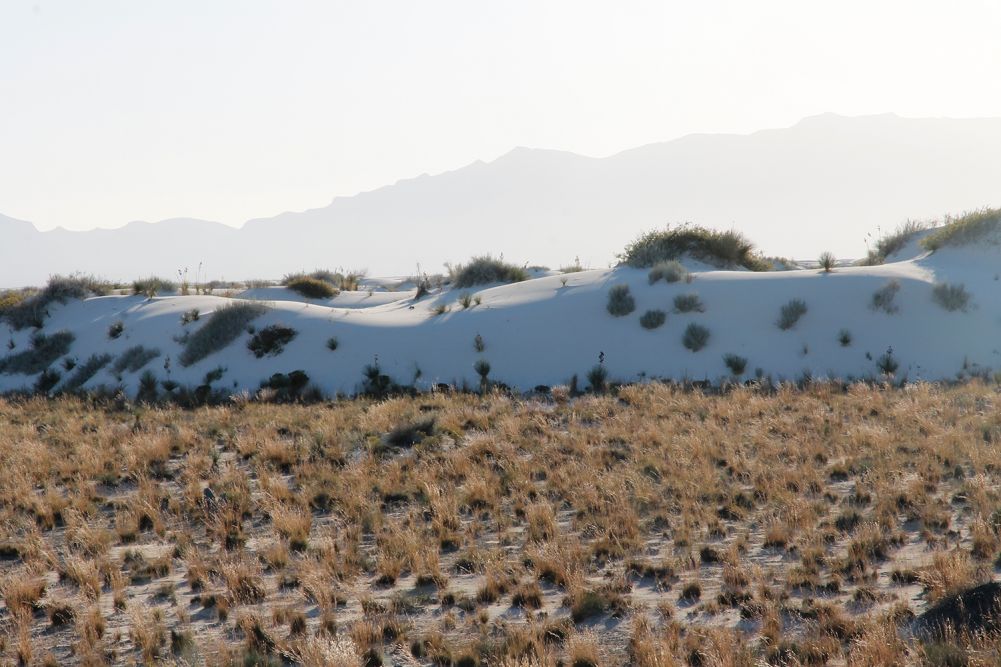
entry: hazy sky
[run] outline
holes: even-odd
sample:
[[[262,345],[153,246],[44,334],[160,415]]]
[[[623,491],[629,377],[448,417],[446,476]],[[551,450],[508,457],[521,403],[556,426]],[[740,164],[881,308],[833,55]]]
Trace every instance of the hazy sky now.
[[[426,172],[435,173],[497,156],[518,145],[564,149],[596,156],[693,132],[741,132],[791,125],[803,116],[829,111],[852,115],[892,111],[907,116],[1001,116],[1001,0],[841,0],[835,3],[806,0],[663,2],[510,1],[164,0],[0,0],[0,213],[33,221],[41,228],[117,227],[131,220],[191,216],[237,225],[249,218],[326,205],[332,197],[368,190]]]

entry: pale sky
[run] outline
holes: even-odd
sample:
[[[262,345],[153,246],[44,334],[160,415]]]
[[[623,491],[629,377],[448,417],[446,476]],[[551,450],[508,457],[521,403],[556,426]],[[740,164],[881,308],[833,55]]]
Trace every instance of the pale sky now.
[[[0,0],[0,213],[34,222],[40,229],[114,227],[133,221],[193,216],[238,226],[250,218],[327,205],[333,197],[373,189],[403,178],[454,169],[478,159],[490,160],[517,146],[552,148],[597,156],[694,132],[744,132],[791,125],[804,116],[831,111],[848,115],[894,112],[904,116],[1001,117],[1001,0],[841,0],[835,3],[806,0],[710,0],[675,2],[547,0],[512,1],[164,0]]]

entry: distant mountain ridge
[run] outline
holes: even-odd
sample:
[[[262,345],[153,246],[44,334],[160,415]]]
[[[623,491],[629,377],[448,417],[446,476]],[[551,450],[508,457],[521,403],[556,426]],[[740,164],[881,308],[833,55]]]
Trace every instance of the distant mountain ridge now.
[[[155,223],[134,222],[120,228],[79,232],[62,229],[40,232],[29,223],[0,215],[0,287],[41,283],[51,274],[82,271],[120,280],[153,273],[173,277],[179,268],[203,266],[206,277],[233,279],[277,277],[286,272],[317,267],[367,268],[374,274],[409,274],[419,262],[426,271],[438,271],[444,261],[460,262],[477,253],[504,254],[510,261],[559,266],[578,258],[593,266],[605,266],[635,235],[650,228],[689,221],[711,227],[740,229],[768,254],[812,258],[825,249],[847,258],[864,255],[866,234],[891,229],[908,218],[928,218],[1001,203],[1001,119],[908,119],[890,114],[856,117],[822,114],[783,129],[764,130],[747,135],[697,134],[627,150],[601,159],[552,150],[517,148],[491,162],[477,161],[459,169],[430,176],[424,175],[349,197],[338,197],[322,208],[250,220],[240,229],[202,220],[173,219]]]

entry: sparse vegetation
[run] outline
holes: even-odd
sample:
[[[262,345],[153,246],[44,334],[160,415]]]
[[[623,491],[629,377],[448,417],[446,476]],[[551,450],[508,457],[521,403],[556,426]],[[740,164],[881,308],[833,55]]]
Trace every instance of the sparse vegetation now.
[[[60,357],[67,353],[75,338],[70,331],[60,331],[47,336],[40,332],[32,336],[30,349],[8,355],[0,359],[0,373],[9,374],[34,375],[45,370]]]
[[[648,278],[650,284],[654,284],[659,281],[663,280],[668,283],[682,282],[691,282],[691,275],[681,262],[674,260],[666,260],[654,264],[649,273]]]
[[[676,295],[673,302],[675,313],[705,312],[705,308],[697,293],[690,293]]]
[[[110,324],[108,330],[108,335],[107,333],[109,339],[117,339],[121,336],[124,331],[124,323],[120,320]]]
[[[951,312],[960,311],[966,311],[969,305],[970,296],[964,285],[960,284],[951,284],[941,283],[934,285],[932,292],[932,296],[935,303],[944,309]]]
[[[0,320],[5,320],[15,331],[30,327],[41,328],[52,304],[65,303],[70,300],[86,298],[90,296],[107,294],[111,288],[110,284],[95,277],[79,274],[68,276],[52,276],[43,290],[10,290],[0,293]]]
[[[612,286],[609,290],[607,309],[610,314],[616,317],[621,317],[629,314],[635,310],[635,300],[631,293],[628,285],[622,284]]]
[[[837,339],[841,347],[850,347],[853,341],[853,337],[850,331],[846,329],[841,329],[838,333]]]
[[[929,250],[936,251],[947,246],[962,246],[985,241],[996,244],[1001,243],[1001,209],[993,209],[985,208],[953,218],[947,218],[944,226],[924,238],[921,243]]]
[[[874,310],[879,310],[889,314],[894,314],[898,312],[899,308],[895,302],[895,298],[901,287],[899,281],[895,280],[891,280],[874,292],[870,306]]]
[[[833,271],[837,264],[837,260],[834,254],[828,251],[824,251],[820,256],[817,262],[824,272],[829,273]]]
[[[800,299],[792,299],[781,307],[779,318],[776,323],[779,329],[784,330],[788,330],[794,328],[795,326],[808,309],[806,303]]]
[[[489,254],[472,258],[467,264],[461,264],[450,268],[449,274],[452,284],[457,288],[467,288],[479,285],[497,283],[511,283],[523,281],[529,278],[528,272],[524,269],[515,265],[504,262],[502,258],[493,258]]]
[[[698,352],[707,345],[710,338],[710,333],[709,329],[699,324],[692,322],[686,328],[682,340],[684,347],[693,352]]]
[[[145,278],[135,280],[132,284],[132,290],[134,295],[142,295],[151,298],[166,292],[173,292],[177,291],[177,284],[169,280],[154,276],[150,276]]]
[[[992,665],[998,652],[986,612],[998,599],[991,566],[998,545],[994,517],[1001,485],[1001,453],[979,437],[999,405],[995,388],[977,382],[957,386],[913,385],[905,391],[869,384],[817,383],[802,388],[733,386],[724,392],[704,392],[659,384],[615,387],[567,401],[456,393],[338,401],[322,407],[252,402],[229,408],[123,410],[114,401],[26,398],[0,401],[0,441],[22,443],[0,451],[0,521],[10,529],[0,540],[1,650],[6,661],[103,664],[114,645],[114,662],[180,662],[185,655],[218,659],[218,664],[351,665],[402,662],[515,665],[818,664],[884,665],[943,656]],[[292,371],[281,381],[303,387],[309,380]],[[925,633],[951,620],[954,634]],[[925,593],[916,598],[901,585],[919,585]]]
[[[220,308],[188,338],[179,359],[182,366],[189,366],[226,347],[238,338],[252,321],[267,311],[266,307],[261,304],[246,302],[248,303],[236,303]]]
[[[297,331],[290,327],[279,324],[275,324],[264,327],[255,332],[247,344],[248,349],[253,353],[256,358],[262,358],[266,356],[275,356],[281,353],[286,345],[297,336]]]
[[[646,311],[640,318],[640,323],[643,328],[650,330],[658,328],[664,324],[666,320],[666,313],[658,309]]]
[[[332,283],[310,276],[296,276],[298,277],[287,278],[283,283],[285,287],[307,298],[316,299],[328,299],[339,295],[339,291]]]
[[[876,240],[875,247],[869,249],[866,257],[860,262],[864,265],[882,265],[888,257],[900,251],[916,236],[930,228],[927,223],[909,220],[900,226],[895,231]]]
[[[141,345],[137,345],[127,349],[117,358],[112,366],[112,371],[116,374],[120,374],[126,371],[133,373],[141,369],[153,359],[160,356],[160,350],[156,348],[147,348]]]
[[[337,350],[339,346],[339,341],[337,337],[329,337],[326,342],[326,346],[328,350],[333,351]]]
[[[66,380],[60,390],[70,392],[77,390],[89,381],[94,375],[108,364],[112,360],[112,355],[105,353],[92,355],[83,363],[75,366],[73,373]]]
[[[744,374],[747,364],[747,358],[731,353],[726,353],[723,358],[725,366],[728,368],[732,375],[738,377]]]
[[[723,232],[694,225],[683,225],[678,227],[652,231],[642,235],[627,246],[619,258],[625,264],[634,268],[650,268],[661,262],[680,259],[687,256],[721,267],[740,267],[755,271],[767,271],[772,267],[756,252],[753,244],[737,231],[732,230]]]

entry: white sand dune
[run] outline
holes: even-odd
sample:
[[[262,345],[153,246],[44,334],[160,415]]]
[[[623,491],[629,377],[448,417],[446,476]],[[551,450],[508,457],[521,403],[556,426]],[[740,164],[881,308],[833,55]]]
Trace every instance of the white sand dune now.
[[[415,302],[413,290],[346,292],[328,301],[310,301],[282,288],[247,291],[238,298],[264,299],[270,309],[253,323],[257,329],[280,322],[299,332],[280,355],[257,358],[247,349],[249,334],[186,369],[177,360],[184,345],[174,339],[204,324],[214,311],[234,301],[221,296],[108,296],[52,306],[43,331],[69,330],[76,336],[68,356],[80,362],[97,353],[119,354],[136,344],[159,349],[161,355],[145,366],[165,380],[164,360],[171,358],[171,379],[186,385],[199,385],[207,371],[222,366],[226,372],[214,386],[230,391],[256,390],[271,374],[301,369],[327,394],[357,392],[365,365],[376,362],[396,382],[427,388],[436,383],[478,385],[473,363],[482,358],[491,364],[490,378],[521,390],[567,383],[575,373],[586,387],[585,376],[602,352],[611,382],[662,378],[717,381],[730,376],[722,357],[730,352],[748,358],[746,378],[758,372],[778,380],[794,380],[803,376],[849,378],[879,376],[876,360],[890,348],[899,363],[898,378],[940,380],[1001,367],[1001,249],[992,245],[942,249],[932,255],[912,243],[883,266],[840,268],[828,274],[815,269],[765,273],[705,270],[695,272],[693,282],[648,284],[648,271],[623,267],[540,277],[519,283],[465,290],[446,288]],[[932,299],[935,283],[963,284],[971,297],[967,310],[948,312]],[[637,306],[629,316],[613,317],[605,310],[610,286],[628,284]],[[106,367],[87,382],[85,388],[122,385],[129,394],[137,390],[140,371],[115,377]],[[795,327],[784,332],[775,325],[782,304],[801,298],[809,309]],[[893,279],[900,283],[894,315],[872,309],[872,294]],[[681,344],[688,323],[696,322],[711,330],[709,345],[696,353]],[[673,297],[683,293],[697,293],[705,307],[704,313],[672,313]],[[0,373],[0,391],[31,388],[37,377]],[[668,312],[666,324],[652,331],[640,327],[639,318],[649,308]],[[11,332],[15,352],[28,348],[32,331]],[[185,327],[180,321],[183,311],[198,308],[202,319]],[[465,292],[480,297],[481,303],[464,310],[458,301]],[[119,320],[125,325],[123,335],[112,341],[107,328]],[[843,328],[852,334],[852,344],[844,347],[837,338]],[[486,344],[482,354],[473,348],[478,333]],[[331,336],[340,342],[335,352],[325,346]],[[444,315],[433,312],[441,303],[451,307]]]

